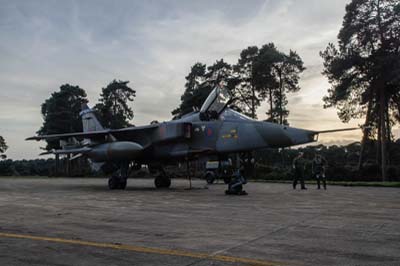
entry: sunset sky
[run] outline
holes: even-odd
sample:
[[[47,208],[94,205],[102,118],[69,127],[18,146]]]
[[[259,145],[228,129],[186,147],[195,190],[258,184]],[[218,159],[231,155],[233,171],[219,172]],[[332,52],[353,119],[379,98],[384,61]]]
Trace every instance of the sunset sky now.
[[[131,85],[137,92],[137,97],[132,105],[135,116],[132,123],[136,125],[146,124],[153,120],[165,121],[171,118],[170,112],[178,105],[184,89],[185,77],[195,62],[210,64],[221,58],[230,63],[236,63],[241,50],[252,45],[260,46],[273,41],[280,50],[287,52],[291,49],[296,50],[302,58],[307,69],[301,77],[301,91],[289,95],[289,121],[292,126],[314,129],[328,129],[350,127],[362,123],[362,121],[352,121],[348,124],[341,123],[337,117],[335,109],[323,109],[322,97],[326,95],[329,84],[321,74],[323,62],[318,53],[330,42],[336,43],[336,37],[341,26],[347,0],[319,0],[297,1],[291,0],[247,1],[67,1],[16,1],[0,0],[0,132],[10,147],[7,154],[11,159],[36,158],[43,143],[23,141],[26,137],[34,135],[41,125],[40,104],[62,84],[67,83],[85,88],[92,106],[98,100],[101,89],[114,79],[129,80]],[[328,135],[320,138],[323,143],[336,144],[346,143],[360,139],[360,131]],[[265,119],[266,105],[258,108],[258,118]]]

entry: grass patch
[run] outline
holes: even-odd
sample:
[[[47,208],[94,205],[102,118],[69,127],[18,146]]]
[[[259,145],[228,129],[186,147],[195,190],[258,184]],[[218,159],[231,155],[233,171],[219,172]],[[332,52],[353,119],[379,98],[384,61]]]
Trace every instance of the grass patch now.
[[[357,181],[351,182],[353,181],[327,181],[327,185],[349,186],[354,186],[375,187],[400,187],[400,182],[375,182]],[[253,180],[251,181],[257,182],[278,183],[285,183],[290,184],[293,182],[289,180]],[[316,185],[318,183],[314,180],[305,180],[306,184],[312,184]]]
[[[332,181],[327,183],[330,185],[334,185],[349,186],[357,186],[376,187],[400,187],[400,182],[365,182],[359,181],[355,182],[341,181]]]

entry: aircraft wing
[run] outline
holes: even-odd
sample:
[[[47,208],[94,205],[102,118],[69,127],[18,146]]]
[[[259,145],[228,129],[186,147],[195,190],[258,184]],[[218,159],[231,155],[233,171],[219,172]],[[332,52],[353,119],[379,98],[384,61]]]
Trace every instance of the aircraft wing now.
[[[35,136],[27,138],[26,140],[36,140],[36,141],[52,139],[66,139],[74,137],[79,138],[97,138],[106,136],[110,134],[111,134],[117,137],[119,136],[123,136],[133,134],[150,129],[156,128],[159,126],[156,124],[152,125],[143,126],[135,127],[131,127],[119,129],[109,129],[97,131],[80,132],[70,133],[59,134],[43,135]]]
[[[112,130],[101,130],[103,131],[85,132],[68,133],[60,134],[42,135],[26,138],[26,140],[34,140],[41,141],[39,140],[58,139],[65,139],[75,137],[91,138],[93,137],[102,136],[110,134],[110,131]]]

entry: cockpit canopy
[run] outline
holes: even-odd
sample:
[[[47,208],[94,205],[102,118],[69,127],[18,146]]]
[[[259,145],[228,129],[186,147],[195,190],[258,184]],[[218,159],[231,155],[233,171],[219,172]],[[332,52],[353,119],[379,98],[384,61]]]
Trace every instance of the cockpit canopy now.
[[[200,113],[202,117],[202,120],[217,119],[219,116],[224,110],[227,105],[231,99],[231,95],[228,90],[217,85],[209,95],[203,104],[200,110]]]

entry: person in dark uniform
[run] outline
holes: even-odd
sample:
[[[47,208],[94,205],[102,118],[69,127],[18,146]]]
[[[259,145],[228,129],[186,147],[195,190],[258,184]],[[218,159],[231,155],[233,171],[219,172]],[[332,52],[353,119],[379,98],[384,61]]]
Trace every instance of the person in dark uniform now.
[[[327,164],[327,162],[325,158],[318,154],[315,154],[315,156],[312,163],[312,172],[317,181],[317,188],[320,189],[320,188],[321,178],[322,180],[324,189],[326,190],[326,183],[325,168]]]
[[[304,178],[304,174],[306,163],[305,164],[304,153],[302,152],[300,152],[298,156],[294,158],[292,166],[294,172],[293,189],[296,189],[297,184],[299,181],[301,185],[301,189],[308,189],[305,187]]]
[[[241,161],[241,165],[243,166],[243,171],[242,175],[246,176],[246,178],[254,178],[255,166],[255,160],[253,157],[251,152],[246,153],[242,154],[240,161]]]
[[[235,177],[228,185],[228,190],[225,191],[225,194],[230,195],[247,195],[247,193],[244,189],[243,191],[243,185],[247,183],[247,181],[243,174],[244,170],[244,167],[242,166],[236,171],[235,176]]]

